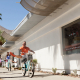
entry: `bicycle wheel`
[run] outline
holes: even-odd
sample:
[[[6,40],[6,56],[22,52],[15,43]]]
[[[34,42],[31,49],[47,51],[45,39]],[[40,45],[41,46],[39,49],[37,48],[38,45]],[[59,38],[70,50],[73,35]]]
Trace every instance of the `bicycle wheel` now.
[[[29,74],[28,74],[31,79],[33,76],[33,72],[29,72]]]
[[[34,74],[35,69],[32,70],[33,74],[32,76],[33,78]]]
[[[35,66],[33,62],[33,67],[32,71],[33,73],[32,78],[34,76],[35,68]]]
[[[25,76],[26,72],[26,68],[24,69],[22,69],[22,75]]]
[[[28,73],[28,75],[31,79],[33,76],[33,74],[32,65],[28,71],[30,71]]]
[[[25,76],[26,72],[26,63],[24,63],[25,65],[24,69],[23,67],[22,70],[22,75]]]

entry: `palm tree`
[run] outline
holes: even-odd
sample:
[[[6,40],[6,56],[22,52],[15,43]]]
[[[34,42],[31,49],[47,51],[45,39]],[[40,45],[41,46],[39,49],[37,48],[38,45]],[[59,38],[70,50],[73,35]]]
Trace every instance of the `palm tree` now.
[[[0,45],[4,44],[4,43],[6,40],[1,36],[2,32],[0,29]]]
[[[0,16],[3,16],[2,15],[0,12]],[[1,20],[3,19],[0,17],[0,21]]]
[[[2,32],[0,29],[0,45],[4,44],[4,43],[6,40],[1,36]],[[0,13],[0,16],[1,16],[3,15]],[[0,20],[2,20],[2,18],[0,17]]]

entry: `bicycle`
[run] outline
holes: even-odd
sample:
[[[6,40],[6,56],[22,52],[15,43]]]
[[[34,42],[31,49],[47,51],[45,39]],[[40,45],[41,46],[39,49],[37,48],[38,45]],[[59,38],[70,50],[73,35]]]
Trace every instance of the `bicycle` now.
[[[31,79],[34,75],[35,67],[34,68],[34,63],[32,62],[33,58],[32,54],[28,53],[30,54],[27,54],[27,60],[26,58],[22,60],[24,61],[21,62],[24,62],[22,69],[22,74],[24,77],[27,71],[28,73],[28,75]]]

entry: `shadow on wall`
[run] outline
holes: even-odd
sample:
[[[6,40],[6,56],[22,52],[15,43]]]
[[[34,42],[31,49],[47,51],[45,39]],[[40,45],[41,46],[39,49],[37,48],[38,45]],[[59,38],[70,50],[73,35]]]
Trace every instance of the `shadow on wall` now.
[[[53,58],[54,64],[54,68],[60,69],[61,70],[61,69],[64,70],[69,74],[70,72],[70,62],[68,58],[68,55],[67,57],[62,55],[61,52],[62,54],[61,49],[61,44],[56,44],[58,45],[55,45],[54,50],[53,54],[54,52]],[[61,71],[61,72],[62,72],[63,71]]]
[[[78,74],[80,75],[80,54],[76,54],[75,52],[75,54],[73,53],[70,55],[65,55],[61,54],[62,52],[61,53],[62,48],[61,50],[61,44],[56,44],[58,45],[55,45],[53,53],[53,63],[54,61],[53,65],[54,63],[54,68],[60,69],[64,69],[68,74],[72,73],[70,72],[76,69],[78,70]]]
[[[52,46],[36,51],[36,57],[39,63],[38,66],[39,70],[41,70],[41,68],[48,69],[52,69],[52,67],[55,68],[63,70],[65,70],[69,75],[70,71],[71,70],[77,69],[80,70],[80,54],[76,54],[66,55],[60,54],[62,53],[61,50],[61,44],[54,44],[56,45]]]
[[[69,56],[65,57],[67,56],[63,56],[64,65],[64,69],[66,72],[66,73],[70,74],[70,65],[68,57]]]
[[[39,62],[37,65],[36,63],[35,69],[36,71],[40,71],[41,70],[41,66]]]
[[[42,70],[41,69],[41,66],[39,62],[38,64],[38,71]]]
[[[67,70],[65,71],[69,73],[76,69],[79,70],[80,70],[80,54],[73,54],[69,55],[65,55],[63,56],[64,64],[64,69]],[[80,71],[78,71],[79,76],[80,75]]]

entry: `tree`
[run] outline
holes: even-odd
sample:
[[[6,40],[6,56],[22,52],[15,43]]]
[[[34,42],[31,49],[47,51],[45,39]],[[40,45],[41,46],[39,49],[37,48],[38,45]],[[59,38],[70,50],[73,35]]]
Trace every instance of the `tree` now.
[[[2,15],[0,12],[0,16],[3,16]],[[0,21],[1,20],[3,19],[0,17]]]
[[[0,29],[0,45],[4,44],[4,43],[6,40],[1,36],[2,32]]]
[[[0,45],[4,44],[4,43],[6,40],[1,36],[2,32],[0,29]],[[3,15],[0,13],[0,16],[1,16]],[[2,18],[0,17],[0,20],[2,20]]]

